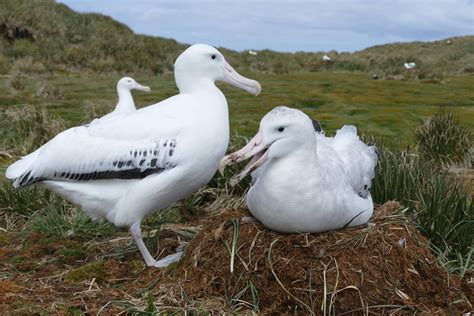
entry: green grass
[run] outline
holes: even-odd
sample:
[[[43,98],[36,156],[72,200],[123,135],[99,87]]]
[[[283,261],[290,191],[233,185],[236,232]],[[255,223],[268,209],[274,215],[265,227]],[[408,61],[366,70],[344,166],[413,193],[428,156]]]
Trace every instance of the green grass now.
[[[471,194],[472,184],[465,186],[458,179],[451,176],[445,171],[435,167],[432,161],[423,159],[414,151],[393,148],[389,149],[379,145],[380,157],[372,191],[374,202],[381,203],[391,200],[396,200],[409,207],[412,215],[419,226],[423,234],[427,236],[443,260],[453,265],[453,261],[458,263],[458,266],[468,265],[468,269],[474,269],[474,262],[470,260],[474,238],[472,231],[474,223],[474,207]]]
[[[453,116],[452,113],[441,110],[433,116],[428,118],[423,124],[415,130],[415,134],[417,141],[418,149],[425,160],[429,160],[435,163],[464,163],[469,166],[471,165],[470,151],[473,138],[470,131],[463,125],[459,123],[459,119]]]
[[[446,77],[444,84],[439,84],[403,81],[372,80],[369,76],[362,74],[320,72],[303,74],[269,75],[246,73],[249,77],[258,79],[263,87],[262,94],[256,97],[237,89],[223,84],[219,84],[226,96],[229,104],[232,133],[248,136],[256,132],[260,119],[270,110],[279,105],[286,105],[302,109],[311,116],[321,121],[324,129],[331,132],[346,124],[355,124],[361,132],[397,141],[404,145],[416,143],[413,130],[429,116],[437,112],[439,107],[443,106],[461,119],[470,130],[474,128],[474,82],[473,76]],[[68,76],[50,75],[37,77],[22,77],[25,87],[23,91],[13,93],[7,86],[7,78],[0,78],[0,111],[4,111],[16,105],[22,108],[26,104],[39,105],[52,115],[61,117],[67,126],[73,126],[90,120],[91,104],[112,110],[116,102],[115,84],[121,75],[111,77],[94,75]],[[134,76],[139,81],[152,87],[152,93],[134,92],[136,103],[139,107],[152,104],[178,93],[172,75],[154,76]],[[46,100],[36,95],[36,87],[38,80],[61,91],[62,100]]]
[[[107,221],[99,222],[93,222],[81,211],[68,205],[64,205],[61,207],[51,205],[47,205],[44,209],[34,214],[29,221],[30,226],[32,231],[40,232],[48,236],[58,236],[88,240],[100,237],[109,237],[119,230]]]
[[[0,27],[3,35],[0,39],[0,73],[44,74],[53,72],[72,73],[83,72],[106,73],[126,72],[167,73],[172,72],[174,59],[188,46],[170,39],[134,34],[129,27],[107,16],[92,13],[82,14],[76,12],[64,5],[51,0],[34,1],[28,0],[2,0],[0,4]],[[448,39],[430,42],[395,43],[375,46],[354,53],[338,52],[308,52],[282,53],[269,50],[259,51],[258,56],[250,56],[247,51],[240,52],[219,48],[236,68],[262,73],[286,74],[300,72],[339,71],[370,74],[377,73],[380,78],[401,75],[409,79],[440,81],[446,76],[474,73],[474,36],[465,36]],[[403,68],[404,62],[416,62],[417,66],[415,71],[408,73]],[[331,63],[322,63],[322,56],[327,53],[332,59]]]
[[[283,105],[299,108],[320,121],[329,135],[345,124],[355,124],[361,134],[370,135],[388,146],[381,148],[381,157],[373,190],[374,200],[380,203],[393,199],[399,200],[410,208],[424,234],[430,238],[440,257],[455,270],[455,262],[461,267],[472,267],[469,250],[473,243],[471,229],[474,218],[469,189],[418,155],[416,132],[427,118],[438,113],[440,107],[458,117],[462,127],[457,129],[463,134],[474,129],[474,76],[446,77],[443,84],[412,81],[372,80],[367,74],[337,73],[327,71],[315,73],[283,74],[279,75],[243,73],[261,81],[263,93],[257,97],[220,83],[229,103],[232,134],[239,135],[232,139],[234,149],[240,146],[257,131],[259,122],[264,114],[276,106]],[[83,76],[67,75],[18,76],[23,88],[19,90],[10,88],[8,78],[0,78],[0,114],[5,118],[0,125],[3,141],[1,150],[11,154],[13,158],[3,157],[2,168],[19,155],[27,153],[46,141],[63,128],[85,123],[113,108],[116,101],[115,83],[119,76],[112,77],[88,74]],[[0,187],[0,206],[4,210],[29,217],[32,229],[47,234],[84,236],[98,236],[102,230],[106,235],[115,233],[109,225],[93,223],[53,194],[34,188],[15,193],[9,184]],[[183,221],[183,213],[204,212],[216,212],[222,208],[245,206],[243,197],[249,182],[242,182],[237,188],[229,189],[225,182],[233,172],[227,172],[225,177],[216,176],[207,187],[174,205],[165,212],[148,219],[145,223],[151,229],[159,229],[164,222]],[[137,80],[152,87],[152,93],[134,92],[136,103],[139,107],[155,103],[178,92],[171,75],[153,76],[140,75]],[[38,86],[48,87],[52,91],[60,91],[61,98],[45,96],[37,93]],[[160,234],[156,234],[147,241],[154,250]],[[445,128],[434,128],[434,132],[449,129]]]

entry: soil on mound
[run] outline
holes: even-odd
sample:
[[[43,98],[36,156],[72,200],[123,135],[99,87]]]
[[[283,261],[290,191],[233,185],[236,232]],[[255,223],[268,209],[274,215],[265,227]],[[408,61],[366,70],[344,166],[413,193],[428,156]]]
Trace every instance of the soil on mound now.
[[[399,310],[454,313],[470,310],[466,298],[472,297],[472,287],[466,288],[464,295],[460,290],[462,281],[457,276],[451,276],[439,266],[427,247],[427,241],[400,211],[401,206],[395,202],[389,202],[376,209],[374,217],[369,224],[361,227],[317,234],[278,234],[267,229],[257,222],[248,221],[248,211],[228,210],[214,217],[204,225],[202,230],[187,247],[185,256],[170,279],[161,283],[160,287],[176,290],[182,298],[185,294],[187,304],[204,307],[210,300],[223,302],[221,308],[237,310],[252,310],[264,313],[311,313],[320,314],[350,312],[361,313]]]

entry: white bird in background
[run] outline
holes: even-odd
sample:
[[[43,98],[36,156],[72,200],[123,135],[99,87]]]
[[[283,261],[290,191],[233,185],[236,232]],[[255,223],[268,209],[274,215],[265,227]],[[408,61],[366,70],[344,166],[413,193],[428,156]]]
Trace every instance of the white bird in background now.
[[[255,56],[259,54],[255,51],[251,50],[248,51],[249,54]]]
[[[141,85],[132,78],[130,77],[123,77],[118,81],[116,86],[118,97],[118,102],[115,108],[112,112],[92,121],[91,124],[95,124],[99,122],[103,122],[112,118],[116,118],[116,117],[129,114],[137,110],[136,108],[133,97],[130,91],[134,89],[149,92],[150,92],[150,87]]]
[[[252,214],[267,227],[276,231],[285,233],[296,232],[319,232],[364,224],[371,218],[373,211],[373,203],[370,193],[371,181],[375,175],[374,171],[378,158],[377,149],[360,141],[355,126],[345,126],[339,130],[333,138],[325,137],[321,132],[321,128],[305,114],[298,110],[285,107],[277,107],[264,116],[260,124],[260,129],[253,139],[242,149],[223,158],[219,169],[222,173],[225,166],[253,157],[243,171],[231,179],[232,186],[252,172],[253,183],[247,195],[247,204]]]
[[[325,62],[331,61],[331,58],[329,56],[325,55],[322,57],[322,60]]]
[[[226,62],[224,56],[216,49],[208,45],[196,44],[185,50],[175,61],[175,79],[180,93],[161,102],[135,111],[125,116],[89,125],[72,128],[62,132],[35,152],[12,164],[6,171],[6,177],[13,180],[13,185],[18,188],[36,184],[51,189],[76,204],[92,219],[104,218],[120,227],[128,226],[136,244],[148,266],[162,267],[180,259],[180,253],[155,261],[143,242],[140,224],[144,216],[162,209],[205,185],[213,176],[227,148],[229,140],[229,122],[227,100],[215,84],[215,80],[221,80],[258,96],[261,89],[259,82],[242,77]]]
[[[416,63],[412,62],[408,63],[406,63],[404,64],[404,68],[408,70],[413,69],[416,67]]]

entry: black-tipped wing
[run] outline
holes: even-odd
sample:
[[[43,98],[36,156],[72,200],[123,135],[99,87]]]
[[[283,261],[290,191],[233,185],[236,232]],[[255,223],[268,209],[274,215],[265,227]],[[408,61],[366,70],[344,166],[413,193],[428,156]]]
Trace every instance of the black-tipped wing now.
[[[141,179],[153,174],[159,173],[176,166],[175,153],[177,146],[177,138],[172,138],[157,140],[123,140],[89,134],[86,127],[80,127],[63,132],[41,148],[36,158],[25,172],[15,179],[14,183],[15,187],[24,187],[40,181],[51,180],[84,181],[107,179]]]

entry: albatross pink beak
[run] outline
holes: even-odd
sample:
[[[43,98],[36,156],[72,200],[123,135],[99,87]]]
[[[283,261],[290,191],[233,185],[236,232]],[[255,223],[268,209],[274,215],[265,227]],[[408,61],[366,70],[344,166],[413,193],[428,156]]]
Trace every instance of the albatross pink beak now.
[[[242,76],[237,72],[233,68],[229,63],[225,62],[224,71],[224,76],[223,81],[243,90],[250,92],[256,96],[260,94],[261,90],[261,85],[257,81],[246,78]]]
[[[150,87],[142,85],[136,82],[134,86],[134,89],[147,92],[150,92]]]
[[[263,138],[263,134],[260,130],[243,148],[233,153],[222,158],[219,165],[219,171],[223,176],[224,170],[227,165],[231,165],[247,159],[253,157],[250,161],[239,174],[233,176],[230,180],[231,186],[234,186],[244,178],[250,173],[256,169],[266,161],[268,156],[268,150],[269,145],[264,143]]]

